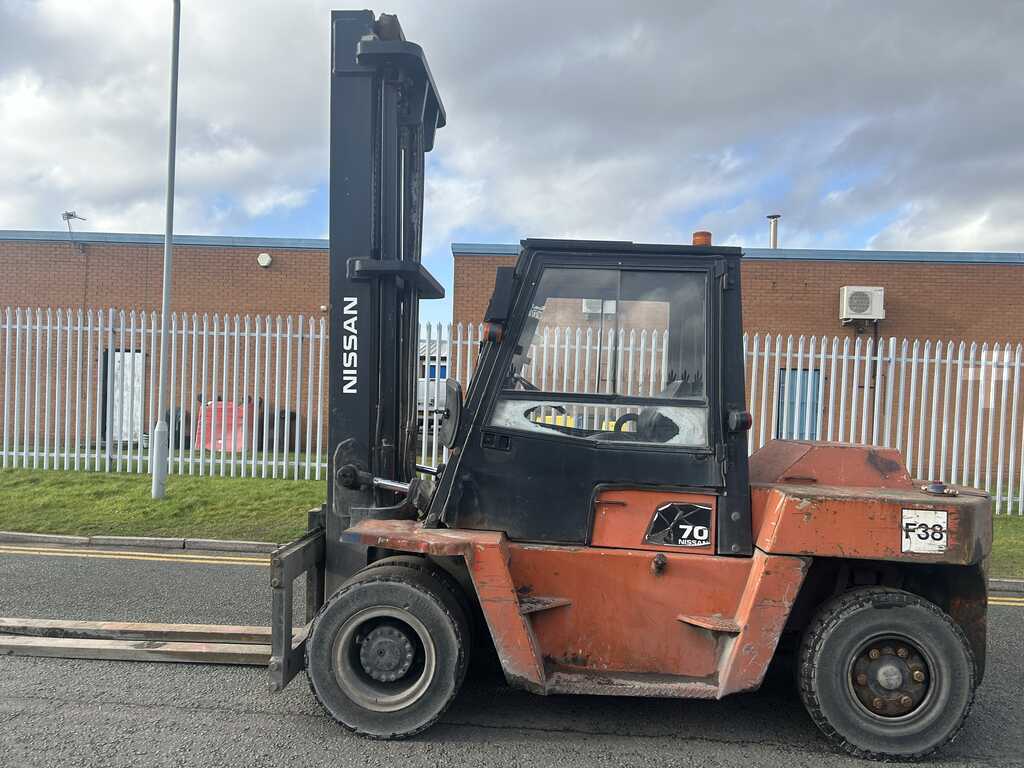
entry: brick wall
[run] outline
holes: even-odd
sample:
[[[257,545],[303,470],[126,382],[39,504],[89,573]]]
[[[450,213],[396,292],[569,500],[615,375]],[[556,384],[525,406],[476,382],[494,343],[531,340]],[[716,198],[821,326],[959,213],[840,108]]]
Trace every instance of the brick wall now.
[[[878,326],[881,335],[1017,342],[1024,337],[1024,318],[1019,286],[1023,268],[1015,265],[805,261],[753,259],[743,262],[744,324],[747,331],[855,335],[853,328],[843,328],[838,321],[839,287],[852,284],[880,285],[886,288],[887,319]],[[160,309],[162,246],[124,243],[85,243],[79,254],[70,243],[54,241],[0,241],[0,306]],[[172,305],[174,311],[318,315],[328,298],[328,261],[326,249],[277,249],[270,247],[176,245]],[[455,256],[453,314],[455,322],[480,322],[493,289],[496,267],[513,265],[513,256]],[[256,266],[256,254],[270,252],[274,261],[267,270]]]
[[[149,310],[160,310],[163,248],[159,245],[120,243],[84,243],[79,253],[69,242],[43,241],[0,241],[0,306],[117,308]],[[265,247],[227,247],[175,245],[171,307],[173,311],[320,315],[320,307],[328,301],[328,259],[326,250],[307,249],[281,250]],[[274,260],[269,268],[258,267],[256,257],[259,252],[269,252]]]
[[[887,319],[879,324],[879,333],[884,336],[935,338],[954,340],[1021,341],[1024,337],[1024,302],[1020,287],[1024,267],[1011,265],[896,262],[843,262],[749,259],[742,264],[744,328],[749,332],[843,335],[857,335],[853,327],[843,327],[839,321],[839,290],[842,285],[876,285],[884,287]],[[493,289],[496,267],[514,265],[515,257],[462,255],[455,257],[453,301],[454,322],[480,322]]]
[[[516,258],[507,256],[474,256],[456,256],[454,260],[453,311],[453,321],[457,323],[476,323],[482,321],[490,298],[494,288],[497,268],[503,266],[513,266]]]

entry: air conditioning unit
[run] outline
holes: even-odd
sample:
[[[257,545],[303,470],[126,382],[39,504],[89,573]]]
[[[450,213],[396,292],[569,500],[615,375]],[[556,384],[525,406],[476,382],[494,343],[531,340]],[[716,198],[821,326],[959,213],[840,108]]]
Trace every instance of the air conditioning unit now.
[[[859,320],[874,321],[885,319],[884,296],[884,287],[856,286],[843,286],[840,290],[840,320],[845,323]]]
[[[616,310],[616,302],[613,300],[589,299],[582,299],[582,312],[585,314],[592,314],[597,315],[602,314],[614,314]]]

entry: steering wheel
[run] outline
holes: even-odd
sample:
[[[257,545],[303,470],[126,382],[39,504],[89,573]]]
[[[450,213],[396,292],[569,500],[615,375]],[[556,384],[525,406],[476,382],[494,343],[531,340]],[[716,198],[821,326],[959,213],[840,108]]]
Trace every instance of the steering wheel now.
[[[560,415],[565,415],[567,412],[563,406],[546,403],[533,406],[524,411],[524,417],[528,419],[532,419],[532,414],[542,408],[547,407],[551,409]]]
[[[614,432],[619,433],[623,432],[626,424],[637,422],[639,417],[638,413],[626,413],[616,419],[614,426]]]

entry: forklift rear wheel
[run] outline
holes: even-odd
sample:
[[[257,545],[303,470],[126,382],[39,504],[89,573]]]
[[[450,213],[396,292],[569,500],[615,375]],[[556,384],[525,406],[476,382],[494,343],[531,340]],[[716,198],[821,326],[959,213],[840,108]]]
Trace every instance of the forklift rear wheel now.
[[[936,605],[914,594],[895,589],[865,588],[844,593],[823,606],[805,634],[800,653],[800,694],[813,721],[840,751],[870,759],[921,758],[955,738],[969,713],[975,694],[974,662],[971,648],[961,628]]]
[[[410,568],[427,574],[435,579],[447,589],[457,602],[457,616],[467,628],[467,647],[473,647],[473,637],[475,633],[474,618],[476,613],[474,607],[465,590],[456,577],[444,568],[426,557],[415,555],[393,555],[375,561],[366,566],[360,573],[373,569],[386,566],[398,566]]]
[[[371,738],[394,739],[410,736],[430,726],[445,712],[461,686],[467,666],[467,629],[457,601],[439,581],[430,574],[403,566],[383,566],[361,571],[342,586],[322,608],[313,625],[306,647],[306,666],[312,692],[328,713],[347,729]]]

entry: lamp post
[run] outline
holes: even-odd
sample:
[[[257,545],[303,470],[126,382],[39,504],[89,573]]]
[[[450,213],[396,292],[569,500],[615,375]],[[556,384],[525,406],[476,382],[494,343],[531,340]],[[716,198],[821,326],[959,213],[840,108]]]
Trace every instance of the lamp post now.
[[[168,160],[166,202],[160,340],[157,423],[153,429],[152,460],[152,499],[164,498],[168,465],[168,446],[169,430],[165,411],[167,407],[166,383],[167,379],[168,323],[172,269],[172,249],[175,168],[180,12],[180,0],[173,0],[173,23],[171,57],[169,119]]]

